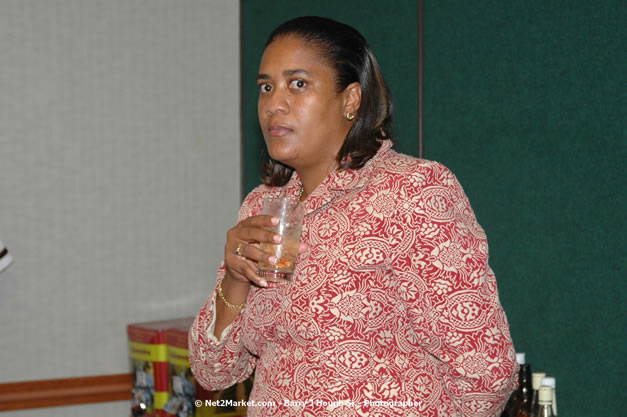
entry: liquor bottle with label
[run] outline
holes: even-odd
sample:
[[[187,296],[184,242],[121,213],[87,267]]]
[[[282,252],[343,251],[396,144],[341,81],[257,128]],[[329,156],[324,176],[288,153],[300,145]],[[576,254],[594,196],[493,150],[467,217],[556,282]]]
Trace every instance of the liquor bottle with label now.
[[[556,380],[554,377],[548,376],[543,378],[542,377],[541,384],[543,386],[547,386],[551,388],[552,390],[552,407],[554,416],[557,417],[558,415],[557,409],[556,392]]]
[[[500,417],[509,417],[512,409],[517,400],[519,390],[518,390],[512,392]],[[526,362],[525,353],[516,353],[516,361],[519,366],[519,371],[518,386],[520,390],[521,384],[520,371],[522,371],[522,367]]]
[[[509,417],[529,417],[531,413],[531,398],[532,394],[531,377],[531,366],[525,360],[524,355],[519,358],[517,353],[517,360],[520,366],[519,373],[519,385],[517,390],[514,394],[514,399],[507,415]]]
[[[532,375],[532,388],[533,390],[531,404],[531,417],[537,417],[537,414],[539,407],[538,399],[539,389],[541,385],[542,378],[546,376],[546,374],[542,372],[533,372]]]
[[[553,396],[553,388],[544,385],[540,387],[538,395],[538,401],[539,407],[537,417],[557,417],[553,412],[552,402]]]

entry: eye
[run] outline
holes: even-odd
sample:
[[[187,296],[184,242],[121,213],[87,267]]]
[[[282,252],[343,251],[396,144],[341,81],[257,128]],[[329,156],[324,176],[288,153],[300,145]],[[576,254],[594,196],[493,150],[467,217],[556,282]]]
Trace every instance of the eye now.
[[[272,86],[270,84],[266,83],[262,83],[258,85],[259,89],[259,91],[261,94],[269,92],[272,90]]]
[[[300,89],[304,88],[307,84],[304,80],[300,79],[295,79],[290,82],[290,88],[293,88]]]

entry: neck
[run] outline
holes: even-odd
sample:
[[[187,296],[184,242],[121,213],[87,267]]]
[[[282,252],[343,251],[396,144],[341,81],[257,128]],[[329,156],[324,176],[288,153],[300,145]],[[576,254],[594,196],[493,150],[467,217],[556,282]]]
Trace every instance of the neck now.
[[[334,159],[330,164],[316,169],[304,170],[296,170],[301,180],[302,184],[302,190],[301,201],[305,200],[324,180],[329,174],[337,169],[337,163]]]

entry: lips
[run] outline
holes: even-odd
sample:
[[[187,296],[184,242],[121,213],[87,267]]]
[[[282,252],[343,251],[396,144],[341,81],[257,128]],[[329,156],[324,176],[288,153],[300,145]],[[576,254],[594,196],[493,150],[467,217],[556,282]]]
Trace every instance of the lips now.
[[[292,132],[292,129],[289,128],[281,125],[273,125],[268,128],[269,135],[272,136],[284,136]]]

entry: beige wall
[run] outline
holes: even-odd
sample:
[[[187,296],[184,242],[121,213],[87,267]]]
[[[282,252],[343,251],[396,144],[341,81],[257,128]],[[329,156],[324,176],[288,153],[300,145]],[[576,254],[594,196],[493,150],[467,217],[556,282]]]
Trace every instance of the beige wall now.
[[[125,324],[195,314],[215,282],[215,271],[221,258],[226,230],[235,222],[240,198],[239,50],[239,1],[225,0],[0,0],[0,237],[16,259],[13,265],[0,274],[0,382],[128,372]],[[8,416],[82,416],[127,415],[128,403],[119,403],[4,413]]]

